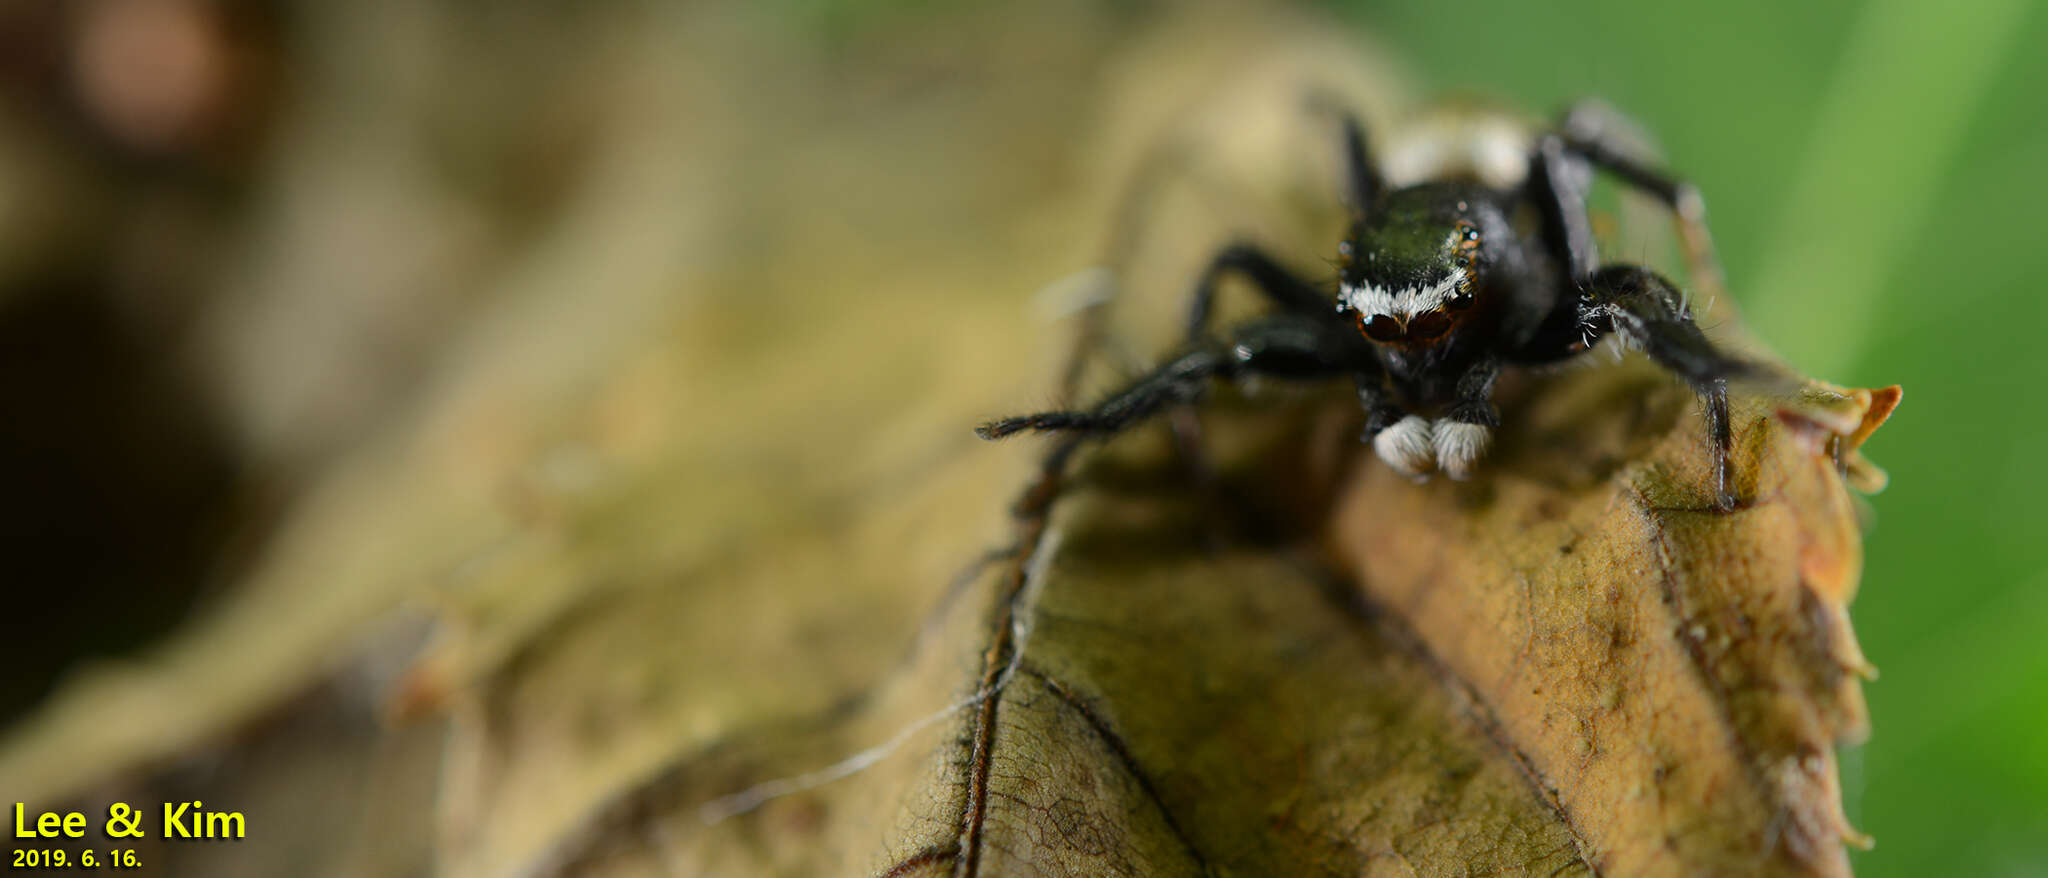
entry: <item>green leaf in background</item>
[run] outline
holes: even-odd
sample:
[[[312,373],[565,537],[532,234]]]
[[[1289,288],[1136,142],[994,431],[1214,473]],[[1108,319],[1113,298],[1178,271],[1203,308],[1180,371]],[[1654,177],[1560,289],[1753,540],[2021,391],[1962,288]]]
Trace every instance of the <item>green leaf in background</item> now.
[[[1465,2],[1450,17],[1440,4],[1401,1],[1335,3],[1375,38],[1407,55],[1417,79],[1435,88],[1476,90],[1541,110],[1587,94],[1603,96],[1648,125],[1674,163],[1704,190],[1731,283],[1753,331],[1808,373],[1843,383],[1900,381],[1913,401],[1872,446],[1894,479],[1881,498],[1856,619],[1866,650],[1885,675],[1868,689],[1875,735],[1844,757],[1849,815],[1877,844],[1855,858],[1860,876],[2039,874],[2048,867],[2048,657],[2038,643],[2048,624],[2048,568],[2037,549],[2048,466],[2038,448],[2048,411],[2034,396],[2048,371],[2037,334],[2048,314],[2048,248],[2041,245],[2039,206],[2048,202],[2048,129],[2040,83],[2048,82],[2048,17],[2040,4],[2002,0],[1948,4],[1876,2],[1662,4]]]

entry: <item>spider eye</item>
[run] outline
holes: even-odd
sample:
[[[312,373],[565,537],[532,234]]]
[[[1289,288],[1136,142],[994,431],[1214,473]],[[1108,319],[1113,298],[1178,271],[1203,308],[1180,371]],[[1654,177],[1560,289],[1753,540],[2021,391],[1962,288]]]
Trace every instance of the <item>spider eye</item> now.
[[[1450,328],[1454,321],[1450,315],[1439,310],[1419,315],[1411,319],[1408,327],[1410,336],[1417,340],[1427,340],[1436,338],[1444,334]]]
[[[1403,330],[1399,322],[1387,315],[1376,315],[1368,319],[1361,314],[1358,318],[1361,331],[1370,338],[1377,341],[1388,342],[1398,340],[1403,334]]]
[[[1447,307],[1453,310],[1464,310],[1469,308],[1475,303],[1475,298],[1469,289],[1460,288],[1445,303]]]

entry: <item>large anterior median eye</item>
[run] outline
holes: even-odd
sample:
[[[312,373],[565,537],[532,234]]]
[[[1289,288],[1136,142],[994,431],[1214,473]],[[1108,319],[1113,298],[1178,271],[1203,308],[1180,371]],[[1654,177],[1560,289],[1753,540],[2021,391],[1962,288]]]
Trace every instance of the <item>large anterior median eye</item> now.
[[[1436,338],[1444,334],[1452,325],[1453,319],[1447,312],[1436,310],[1411,318],[1408,327],[1410,337],[1416,340],[1427,340]]]
[[[1369,318],[1362,314],[1358,318],[1360,330],[1372,340],[1387,342],[1398,340],[1404,333],[1399,321],[1387,315],[1376,315]]]

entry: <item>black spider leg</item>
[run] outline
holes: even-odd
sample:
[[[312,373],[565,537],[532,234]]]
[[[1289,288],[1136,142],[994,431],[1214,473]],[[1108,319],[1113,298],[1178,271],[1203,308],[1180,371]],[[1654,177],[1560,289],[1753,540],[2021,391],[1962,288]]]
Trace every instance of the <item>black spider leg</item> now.
[[[1327,316],[1334,313],[1335,303],[1326,293],[1296,275],[1258,245],[1246,242],[1235,242],[1217,252],[1199,276],[1190,296],[1185,339],[1190,344],[1200,344],[1205,338],[1218,284],[1226,271],[1241,274],[1284,312],[1306,315]]]
[[[1706,400],[1706,415],[1713,456],[1717,505],[1724,511],[1735,509],[1738,500],[1733,496],[1732,437],[1727,391],[1728,380],[1758,377],[1764,373],[1756,365],[1728,356],[1714,346],[1695,323],[1678,290],[1669,281],[1644,267],[1618,264],[1602,268],[1591,281],[1585,318],[1588,331],[1598,336],[1610,330],[1620,333],[1629,344],[1641,348],[1651,359],[1680,377]]]
[[[1327,293],[1285,268],[1277,259],[1253,243],[1236,242],[1219,251],[1201,273],[1192,292],[1186,324],[1186,341],[1192,345],[1204,343],[1218,283],[1225,272],[1240,273],[1284,312],[1329,320],[1336,306]],[[1347,112],[1337,111],[1342,131],[1347,194],[1356,219],[1361,219],[1373,208],[1384,189],[1384,181],[1370,153],[1366,133],[1358,117]],[[1360,403],[1368,416],[1362,438],[1366,441],[1401,418],[1403,412],[1391,404],[1384,389],[1382,375],[1376,363],[1370,363],[1355,375]],[[1175,429],[1185,453],[1193,459],[1199,428],[1192,419],[1176,421]]]
[[[1199,276],[1191,295],[1186,327],[1186,340],[1193,345],[1205,337],[1218,282],[1225,271],[1240,273],[1284,311],[1307,314],[1324,314],[1334,309],[1334,303],[1325,292],[1289,271],[1275,258],[1253,243],[1235,242],[1217,252]],[[1366,132],[1356,115],[1341,114],[1341,122],[1347,194],[1356,218],[1361,219],[1371,211],[1385,185],[1368,150]]]
[[[1318,315],[1327,316],[1333,307],[1331,300],[1311,284],[1297,276],[1259,246],[1248,242],[1235,242],[1218,251],[1198,276],[1189,298],[1189,309],[1186,320],[1184,343],[1191,348],[1209,344],[1208,328],[1218,284],[1225,273],[1237,273],[1249,280],[1252,286],[1278,305],[1281,312],[1307,316]],[[1202,452],[1202,432],[1199,418],[1191,407],[1180,407],[1171,416],[1172,431],[1178,454],[1194,482],[1212,487],[1216,479]]]
[[[1631,154],[1635,151],[1621,132],[1639,127],[1614,108],[1600,101],[1581,101],[1566,111],[1561,126],[1565,147],[1630,186],[1657,199],[1673,213],[1693,286],[1716,296],[1725,292],[1725,278],[1709,233],[1703,196],[1693,184],[1648,164]]]
[[[1200,273],[1190,294],[1185,326],[1185,343],[1192,346],[1205,343],[1219,283],[1226,273],[1235,273],[1244,277],[1283,313],[1329,317],[1335,308],[1328,295],[1281,264],[1279,260],[1256,244],[1238,240],[1216,252]],[[1201,452],[1201,430],[1199,420],[1191,410],[1184,409],[1174,414],[1173,430],[1179,453],[1197,481],[1206,483],[1214,481]]]
[[[1585,208],[1585,189],[1591,171],[1558,134],[1540,137],[1531,170],[1529,191],[1543,215],[1545,239],[1566,275],[1553,313],[1515,357],[1526,362],[1549,362],[1583,352],[1609,332],[1619,332],[1630,345],[1640,348],[1655,362],[1676,374],[1704,398],[1715,477],[1716,502],[1723,511],[1733,509],[1732,435],[1726,388],[1728,378],[1750,377],[1760,372],[1753,365],[1721,353],[1699,329],[1677,288],[1648,268],[1620,263],[1595,269],[1598,259]]]
[[[1384,180],[1369,150],[1365,129],[1357,116],[1346,112],[1341,117],[1347,179],[1347,190],[1354,212],[1361,217],[1370,212],[1385,188]]]
[[[1322,378],[1352,373],[1364,366],[1357,350],[1332,330],[1331,324],[1301,315],[1277,315],[1243,326],[1227,343],[1203,345],[1181,354],[1090,409],[1046,412],[1004,418],[981,425],[976,431],[983,439],[999,439],[1024,431],[1052,432],[1077,431],[1107,437],[1156,414],[1169,405],[1198,402],[1205,394],[1212,378],[1236,378],[1257,374],[1295,380]]]

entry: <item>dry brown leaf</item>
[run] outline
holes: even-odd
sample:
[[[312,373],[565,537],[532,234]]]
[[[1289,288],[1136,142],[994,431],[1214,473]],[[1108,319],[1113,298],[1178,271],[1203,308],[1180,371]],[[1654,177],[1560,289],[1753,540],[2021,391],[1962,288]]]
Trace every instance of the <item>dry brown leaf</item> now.
[[[1703,436],[1688,393],[1646,367],[1568,374],[1519,389],[1499,463],[1470,484],[1414,486],[1346,448],[1355,424],[1344,405],[1238,405],[1208,420],[1225,469],[1214,496],[1190,483],[1158,435],[1129,437],[1086,459],[1039,532],[1026,518],[1027,557],[1004,556],[975,583],[995,604],[935,617],[920,648],[874,696],[815,719],[730,737],[618,803],[557,855],[576,873],[1147,874],[1847,874],[1832,746],[1863,730],[1856,673],[1866,670],[1842,612],[1859,556],[1855,518],[1830,449],[1807,446],[1755,399],[1741,406],[1744,509],[1712,512],[1702,460]],[[795,775],[936,714],[944,721],[863,769],[835,781]],[[773,776],[794,781],[758,810],[734,816],[717,796]],[[1325,520],[1327,557],[1304,541]],[[976,686],[1000,689],[994,699],[960,702]]]
[[[1896,402],[1897,389],[1848,393],[1854,417],[1835,442],[1812,443],[1767,401],[1745,399],[1737,414],[1742,509],[1721,514],[1711,502],[1699,425],[1685,398],[1654,375],[1622,373],[1555,384],[1519,412],[1494,477],[1456,490],[1422,490],[1372,471],[1356,477],[1337,514],[1332,549],[1377,605],[1404,621],[1460,682],[1547,799],[1570,821],[1591,863],[1613,874],[1847,874],[1841,842],[1864,843],[1842,816],[1834,747],[1859,742],[1867,730],[1859,680],[1873,673],[1856,644],[1846,613],[1861,567],[1860,533],[1836,449],[1856,460],[1854,446]]]
[[[1739,400],[1740,511],[1721,514],[1705,500],[1704,435],[1690,394],[1656,369],[1634,362],[1512,383],[1499,457],[1471,484],[1410,485],[1355,452],[1356,414],[1348,400],[1237,400],[1211,410],[1206,442],[1221,481],[1201,487],[1153,428],[1082,454],[1072,480],[1025,489],[1015,542],[953,592],[880,687],[822,710],[709,735],[564,834],[559,816],[538,826],[487,813],[479,820],[508,832],[476,845],[478,875],[523,861],[574,874],[1468,874],[1846,874],[1842,842],[1860,840],[1842,819],[1832,747],[1863,733],[1858,674],[1868,673],[1846,619],[1861,547],[1844,473],[1874,471],[1854,450],[1896,402],[1896,391],[1843,391],[1815,384],[1798,400]],[[864,591],[896,564],[861,547],[930,544],[916,498],[872,508],[839,543],[793,553],[831,566],[815,574],[766,557],[743,563]],[[492,699],[538,687],[512,729],[537,725],[579,673],[546,684],[523,672],[493,687]],[[952,480],[989,478],[971,453],[934,460],[917,483],[953,499]],[[467,742],[512,776],[526,749],[476,723]],[[598,641],[628,627],[613,619],[560,650],[599,675]],[[696,677],[699,698],[763,679],[721,668]],[[723,573],[724,589],[811,588]],[[644,661],[647,644],[623,644],[620,661]]]

